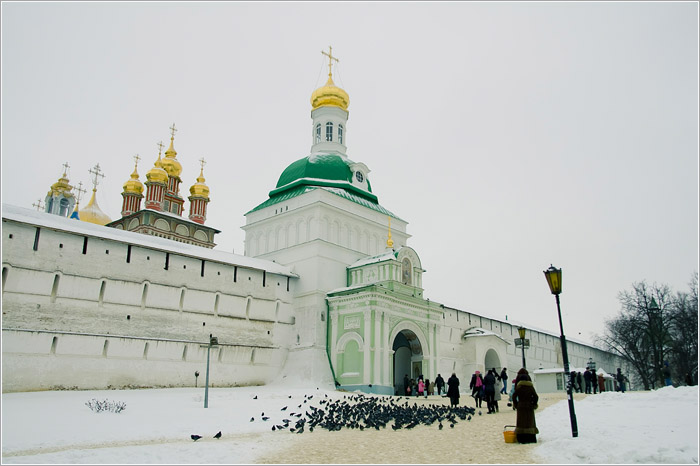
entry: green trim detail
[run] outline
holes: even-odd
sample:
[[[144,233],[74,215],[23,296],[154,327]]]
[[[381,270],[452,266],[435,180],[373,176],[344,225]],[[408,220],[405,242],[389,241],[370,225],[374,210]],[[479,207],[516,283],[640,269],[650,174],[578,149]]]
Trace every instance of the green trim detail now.
[[[271,197],[267,200],[244,214],[247,215],[251,213],[296,197],[316,189],[324,189],[329,192],[344,198],[358,204],[399,220],[405,221],[379,204],[349,192],[342,188],[335,188],[319,186],[311,186],[301,185]]]

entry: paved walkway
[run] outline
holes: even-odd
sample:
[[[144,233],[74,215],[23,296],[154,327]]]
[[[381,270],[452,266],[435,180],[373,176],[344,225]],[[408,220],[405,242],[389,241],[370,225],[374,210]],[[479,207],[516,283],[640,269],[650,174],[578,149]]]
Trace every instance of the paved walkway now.
[[[503,435],[504,425],[515,425],[516,413],[507,406],[507,396],[503,398],[499,403],[500,413],[487,415],[486,402],[481,405],[482,416],[477,415],[470,421],[460,421],[451,429],[447,423],[441,431],[436,423],[430,426],[420,425],[410,430],[403,429],[395,431],[388,427],[379,431],[373,430],[344,429],[332,432],[321,429],[299,435],[282,431],[278,435],[294,435],[295,439],[288,448],[258,459],[258,464],[426,464],[448,464],[452,463],[469,464],[537,464],[543,461],[532,453],[536,445],[506,444]],[[538,413],[555,403],[566,399],[566,393],[540,394]],[[423,404],[450,404],[447,398],[432,396],[427,399],[411,398],[412,402]],[[472,407],[476,404],[470,396],[463,396],[460,403]],[[581,399],[589,395],[575,394],[574,401]],[[274,433],[270,434],[270,442],[275,440]]]

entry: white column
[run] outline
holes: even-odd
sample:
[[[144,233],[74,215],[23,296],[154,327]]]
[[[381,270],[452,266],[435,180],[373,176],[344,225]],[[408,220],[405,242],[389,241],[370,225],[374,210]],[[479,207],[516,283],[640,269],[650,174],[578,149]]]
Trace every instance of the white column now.
[[[384,311],[383,316],[383,341],[384,345],[383,352],[383,378],[382,382],[385,386],[391,383],[392,377],[390,371],[393,365],[391,363],[393,357],[392,342],[388,340],[389,336],[389,327],[388,316]]]
[[[381,323],[381,318],[383,313],[375,309],[375,330],[374,353],[374,365],[375,363],[373,374],[372,383],[377,384],[381,382],[381,361],[383,341],[382,342],[381,333],[382,328]]]
[[[331,347],[330,349],[331,359],[333,367],[333,371],[337,370],[338,366],[337,349],[336,340],[337,342],[338,326],[338,316],[337,312],[333,312],[331,307],[331,338],[329,344]],[[335,373],[336,378],[340,375]]]
[[[363,384],[367,385],[370,383],[371,369],[371,354],[370,350],[371,330],[371,310],[364,310],[364,348],[363,371]]]

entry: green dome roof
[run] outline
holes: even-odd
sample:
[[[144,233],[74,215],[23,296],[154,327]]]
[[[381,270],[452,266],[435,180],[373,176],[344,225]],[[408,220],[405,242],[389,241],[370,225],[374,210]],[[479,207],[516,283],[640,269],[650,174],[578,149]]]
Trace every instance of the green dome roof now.
[[[354,162],[342,156],[334,154],[322,153],[309,155],[290,164],[282,173],[275,188],[269,194],[270,198],[249,211],[245,215],[296,197],[317,189],[322,189],[355,203],[392,217],[399,219],[396,215],[381,206],[378,202],[377,196],[372,193],[371,186],[367,177],[367,191],[351,183],[354,174],[350,167]]]
[[[305,178],[308,179],[329,180],[351,182],[353,174],[349,166],[353,161],[345,160],[341,156],[333,154],[315,154],[298,160],[289,165],[283,172],[278,181],[276,188],[280,188],[297,180]]]
[[[369,190],[365,191],[352,184],[353,172],[350,167],[352,161],[339,155],[338,154],[313,154],[298,160],[289,165],[282,173],[274,190],[270,192],[270,196],[301,186],[317,186],[341,188],[372,200],[376,203],[376,196],[372,194],[371,187],[368,180],[367,185]]]

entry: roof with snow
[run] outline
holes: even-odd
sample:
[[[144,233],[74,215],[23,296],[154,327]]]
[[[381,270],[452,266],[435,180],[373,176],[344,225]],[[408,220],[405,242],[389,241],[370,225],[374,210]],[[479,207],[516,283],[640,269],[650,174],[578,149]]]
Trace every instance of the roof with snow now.
[[[512,344],[506,340],[498,334],[480,327],[473,327],[466,330],[463,336],[466,339],[472,337],[481,337],[494,336],[504,341],[508,345]]]
[[[377,255],[364,258],[359,260],[352,264],[347,267],[349,268],[355,268],[374,263],[383,262],[383,261],[396,259],[398,252],[397,250],[389,249]]]
[[[30,224],[59,231],[100,238],[132,245],[137,245],[153,249],[230,265],[262,270],[272,273],[292,277],[299,277],[289,267],[266,260],[244,256],[174,241],[164,238],[126,231],[64,217],[2,203],[2,213],[3,221],[10,220],[20,223]]]

